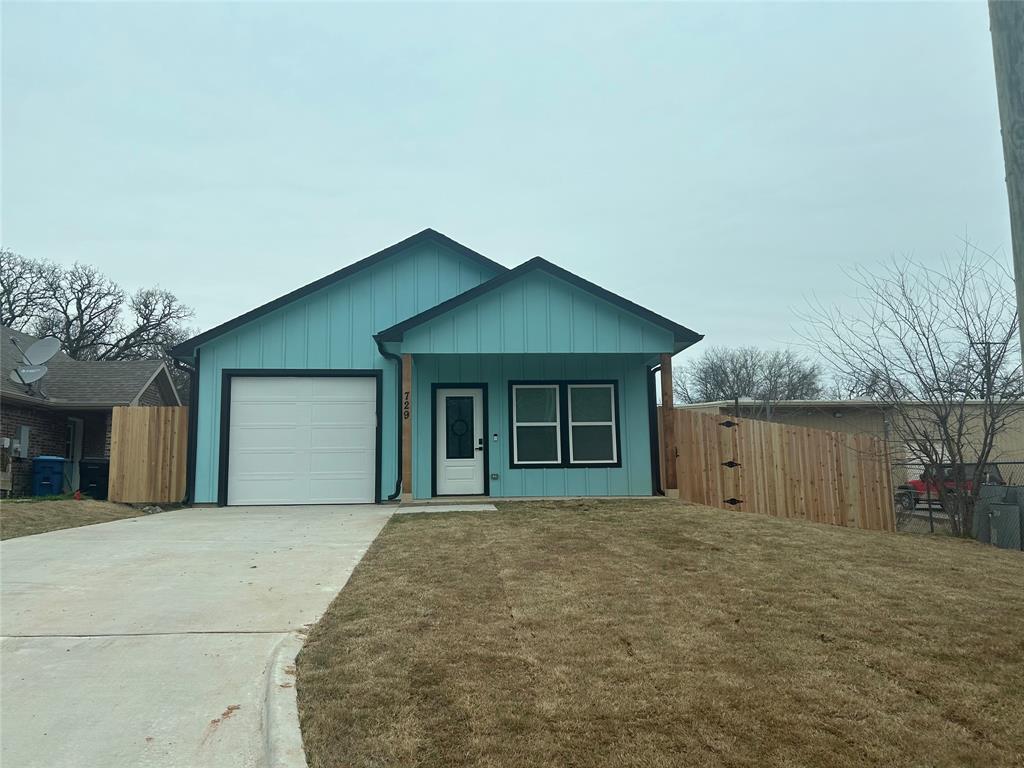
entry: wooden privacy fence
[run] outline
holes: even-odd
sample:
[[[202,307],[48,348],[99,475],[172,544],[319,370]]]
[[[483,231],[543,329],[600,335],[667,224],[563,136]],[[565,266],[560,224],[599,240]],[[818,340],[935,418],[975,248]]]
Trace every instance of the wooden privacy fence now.
[[[108,498],[113,501],[134,503],[155,502],[179,502],[185,497],[186,471],[188,408],[183,406],[166,407],[114,407],[112,418]]]
[[[895,531],[895,513],[889,457],[884,442],[872,436],[813,429],[679,409],[674,411],[679,497],[710,506],[870,530]]]

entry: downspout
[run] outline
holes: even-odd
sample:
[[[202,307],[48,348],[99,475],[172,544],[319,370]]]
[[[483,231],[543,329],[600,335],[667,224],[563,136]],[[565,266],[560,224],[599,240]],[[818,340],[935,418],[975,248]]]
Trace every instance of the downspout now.
[[[396,417],[397,431],[396,429],[397,445],[396,482],[394,492],[387,497],[387,501],[395,501],[401,494],[403,452],[402,445],[402,422],[401,418],[402,408],[402,360],[401,356],[390,352],[385,349],[381,340],[375,335],[374,337],[378,350],[382,357],[395,361],[397,402]]]
[[[190,366],[175,358],[173,362],[176,368],[187,371],[190,377],[189,402],[186,471],[186,483],[185,494],[181,503],[190,507],[194,501],[194,491],[197,445],[198,405],[198,397],[200,350],[196,349],[194,353],[194,364]]]

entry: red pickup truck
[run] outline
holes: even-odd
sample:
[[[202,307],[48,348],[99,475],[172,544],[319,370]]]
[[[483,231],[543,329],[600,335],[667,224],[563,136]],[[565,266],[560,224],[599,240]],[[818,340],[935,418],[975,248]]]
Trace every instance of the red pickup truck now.
[[[899,486],[895,493],[895,500],[898,506],[907,511],[913,511],[919,504],[939,506],[939,482],[948,490],[961,489],[968,492],[973,491],[976,465],[963,465],[963,481],[958,485],[955,478],[956,474],[955,468],[947,465],[933,468],[920,473],[919,477]],[[982,485],[1005,485],[998,466],[990,464],[985,466],[982,475]]]

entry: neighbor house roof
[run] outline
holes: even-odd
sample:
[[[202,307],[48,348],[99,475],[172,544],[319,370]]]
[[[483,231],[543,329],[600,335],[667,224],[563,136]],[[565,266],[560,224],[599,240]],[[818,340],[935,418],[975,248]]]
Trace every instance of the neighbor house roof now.
[[[181,403],[164,361],[158,360],[114,361],[78,361],[60,351],[46,363],[49,370],[45,377],[28,387],[11,379],[11,373],[22,361],[18,346],[23,350],[39,339],[29,335],[0,325],[0,397],[52,408],[101,408],[119,405],[137,405],[141,396],[155,380],[167,399]]]
[[[400,342],[407,331],[492,291],[530,272],[542,271],[633,314],[654,325],[672,332],[678,351],[685,348],[702,339],[702,335],[646,308],[584,279],[540,257],[535,257],[520,265],[471,289],[377,333],[374,337],[382,342]]]
[[[245,313],[183,342],[170,350],[172,356],[179,359],[193,358],[196,348],[210,340],[256,319],[376,264],[408,248],[424,242],[435,242],[475,262],[503,273],[507,268],[435,230],[428,228],[395,244]]]

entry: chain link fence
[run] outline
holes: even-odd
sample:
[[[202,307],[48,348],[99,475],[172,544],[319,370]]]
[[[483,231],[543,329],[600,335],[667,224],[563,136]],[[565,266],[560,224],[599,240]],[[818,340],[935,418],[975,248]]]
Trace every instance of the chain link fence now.
[[[986,465],[975,511],[972,535],[978,541],[1009,549],[1024,550],[1024,461],[1012,462],[994,462]],[[939,483],[944,484],[947,489],[955,489],[957,473],[951,465],[941,465],[925,469],[920,463],[907,463],[893,464],[893,483],[897,530],[914,533],[952,535],[954,531],[949,511],[944,508],[939,496]],[[960,477],[973,476],[975,467],[966,467]]]

